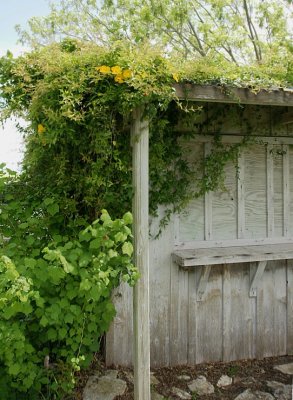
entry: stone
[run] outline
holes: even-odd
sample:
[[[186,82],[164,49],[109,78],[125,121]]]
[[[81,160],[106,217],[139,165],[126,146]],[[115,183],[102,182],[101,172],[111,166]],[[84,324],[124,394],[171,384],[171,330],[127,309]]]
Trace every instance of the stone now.
[[[198,376],[198,378],[192,381],[188,386],[189,390],[199,395],[203,395],[210,394],[214,393],[214,386],[209,382],[207,380],[204,376]]]
[[[151,393],[151,400],[164,400],[164,396],[163,396],[156,392],[152,390]]]
[[[232,383],[232,378],[226,375],[222,375],[218,381],[217,383],[217,387],[224,388],[222,387],[230,386]]]
[[[192,378],[190,376],[186,375],[180,375],[176,378],[179,380],[186,381],[188,381]]]
[[[105,377],[106,376],[110,378],[114,378],[113,379],[117,378],[118,374],[118,371],[113,369],[109,369],[111,370],[107,370],[105,373]]]
[[[172,394],[176,396],[180,399],[185,400],[191,400],[192,398],[192,396],[187,392],[175,387],[173,387],[172,390]]]
[[[156,377],[152,371],[150,374],[150,381],[151,385],[155,385],[159,384],[159,381]]]
[[[293,362],[291,363],[276,366],[273,368],[285,374],[292,375],[293,375]]]
[[[292,395],[292,385],[287,385],[280,382],[274,381],[268,381],[267,384],[268,387],[272,390],[275,397],[276,398],[279,400],[292,400],[293,396]]]
[[[255,385],[257,383],[256,378],[255,380],[252,376],[248,376],[244,378],[240,378],[239,376],[235,376],[234,380],[233,378],[233,383],[239,383],[241,382],[244,386],[248,386]]]
[[[259,391],[253,392],[252,393],[251,389],[247,389],[236,397],[234,400],[274,400],[274,397],[269,393]]]
[[[120,379],[114,378],[110,374],[101,377],[97,375],[91,376],[88,380],[83,392],[83,400],[114,400],[115,397],[119,395],[123,395],[125,391],[127,386],[126,382]]]

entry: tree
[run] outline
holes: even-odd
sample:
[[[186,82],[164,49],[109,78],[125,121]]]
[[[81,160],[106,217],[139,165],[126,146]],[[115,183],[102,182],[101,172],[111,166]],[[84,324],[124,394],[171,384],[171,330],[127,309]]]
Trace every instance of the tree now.
[[[34,47],[54,42],[66,37],[70,37],[105,45],[110,44],[114,41],[128,41],[133,45],[146,41],[162,47],[166,53],[174,53],[185,58],[204,57],[208,56],[224,58],[237,64],[250,63],[254,62],[261,63],[281,58],[285,60],[292,51],[292,26],[290,32],[290,22],[292,22],[292,0],[146,0],[142,2],[138,0],[106,0],[102,2],[98,0],[59,0],[58,4],[51,4],[51,12],[47,17],[33,18],[29,21],[29,30],[25,31],[17,27],[21,41],[29,44]]]

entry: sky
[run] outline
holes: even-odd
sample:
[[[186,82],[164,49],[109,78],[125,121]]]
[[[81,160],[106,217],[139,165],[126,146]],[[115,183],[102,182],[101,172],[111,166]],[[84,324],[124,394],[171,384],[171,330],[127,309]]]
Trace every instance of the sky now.
[[[0,56],[5,55],[7,50],[11,50],[14,55],[18,55],[27,49],[17,43],[18,37],[15,29],[15,25],[21,25],[21,27],[25,27],[28,20],[29,19],[34,16],[43,16],[49,14],[49,6],[47,0],[0,0]],[[21,160],[23,152],[23,146],[21,136],[17,131],[15,125],[15,121],[9,120],[2,129],[0,124],[0,163],[5,162],[9,168],[16,170],[20,169],[19,163]]]

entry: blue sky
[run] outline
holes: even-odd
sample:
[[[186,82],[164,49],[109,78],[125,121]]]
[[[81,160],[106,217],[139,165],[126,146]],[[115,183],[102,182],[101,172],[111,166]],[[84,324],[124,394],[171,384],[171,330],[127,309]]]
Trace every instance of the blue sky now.
[[[25,27],[28,19],[34,16],[41,16],[49,14],[49,6],[47,0],[0,0],[0,56],[4,55],[8,49],[12,51],[13,54],[17,55],[25,50],[21,45],[17,43],[18,38],[15,29],[15,25],[19,24],[23,27]],[[22,147],[21,138],[19,134],[16,130],[14,121],[8,121],[2,130],[0,125],[0,163],[5,162],[11,169],[16,169],[21,158],[22,154]]]

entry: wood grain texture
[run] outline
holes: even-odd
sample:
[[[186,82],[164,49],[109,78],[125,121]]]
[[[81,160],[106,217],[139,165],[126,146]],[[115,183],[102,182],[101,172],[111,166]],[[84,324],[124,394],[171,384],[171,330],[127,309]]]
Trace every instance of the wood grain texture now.
[[[262,357],[269,357],[277,354],[282,355],[286,353],[286,338],[287,334],[286,327],[286,313],[287,309],[286,298],[286,269],[284,260],[277,262],[269,262],[262,280],[260,281],[259,290],[263,294],[257,298],[259,303],[258,308],[258,333],[259,341],[262,341]]]
[[[219,239],[234,239],[237,235],[237,194],[236,190],[237,186],[236,175],[236,169],[234,164],[231,162],[225,166],[225,172],[224,190],[214,192],[212,198],[210,206],[212,211],[212,234],[210,239],[216,240]]]
[[[284,238],[289,236],[291,219],[290,218],[290,165],[290,161],[289,146],[288,145],[282,145],[283,155],[283,208],[283,234]]]
[[[118,365],[133,366],[133,328],[132,330],[133,322],[133,298],[132,293],[133,289],[129,287],[126,283],[122,283],[119,287],[115,289],[112,295],[113,303],[116,310],[116,315],[106,336],[106,365]]]
[[[171,270],[171,289],[170,296],[171,300],[170,309],[170,361],[171,365],[186,364],[188,359],[188,316],[189,312],[188,291],[188,272],[178,268],[175,264]]]
[[[273,145],[267,145],[266,148],[266,195],[267,193],[266,209],[267,213],[266,217],[267,223],[267,237],[274,237],[274,168],[273,149]]]
[[[203,301],[197,303],[197,346],[196,344],[197,363],[213,361],[218,361],[222,359],[222,320],[223,316],[222,301],[222,274],[221,276],[222,266],[217,266],[212,269],[209,278],[209,284]]]
[[[253,349],[254,337],[254,324],[255,320],[254,309],[255,300],[248,297],[249,283],[250,278],[249,273],[250,268],[249,264],[239,264],[234,268],[230,265],[226,265],[223,271],[223,360],[230,360],[245,359],[254,357]]]
[[[285,157],[284,150],[284,146],[275,146],[276,148],[273,155],[273,166],[274,170],[273,175],[273,188],[274,210],[274,230],[273,237],[282,237],[284,234],[284,224],[285,216],[284,206],[285,204],[284,199],[286,184],[286,182],[284,186],[283,171],[283,157]],[[288,209],[286,212],[286,216],[288,216]]]
[[[175,218],[172,218],[171,222],[157,239],[150,240],[150,255],[151,259],[150,266],[150,319],[151,341],[151,363],[153,367],[157,367],[170,364],[170,354],[169,350],[170,344],[169,328],[170,324],[170,275],[171,271],[174,267],[170,255],[171,254],[174,240]],[[164,210],[160,207],[158,217],[152,221],[151,229],[154,233],[158,231],[160,219],[164,215]]]
[[[287,264],[287,354],[289,355],[293,355],[293,261],[288,259]]]
[[[140,277],[134,288],[133,295],[133,321],[134,343],[134,400],[150,400],[150,333],[149,310],[149,216],[148,214],[149,204],[148,200],[149,196],[149,126],[147,121],[143,119],[143,109],[139,108],[133,112],[133,121],[131,129],[131,137],[133,153],[133,162],[132,175],[134,195],[133,197],[134,263],[138,269]]]
[[[246,88],[229,88],[228,94],[221,87],[206,85],[182,84],[173,84],[178,98],[184,100],[186,99],[196,101],[218,102],[223,103],[235,103],[248,104],[286,106],[293,106],[293,94],[292,90],[276,90],[268,92],[264,90],[259,91],[258,93],[254,93]]]
[[[237,188],[237,239],[243,239],[245,235],[245,166],[244,162],[245,162],[243,153],[242,151],[238,158],[238,165]]]
[[[245,262],[264,261],[288,259],[293,259],[293,247],[291,242],[289,243],[283,243],[264,245],[260,245],[223,247],[215,247],[184,249],[178,249],[173,252],[173,260],[182,267],[195,267],[203,265],[215,265],[227,263],[228,264],[235,264]]]
[[[246,226],[245,234],[245,238],[265,238],[267,235],[267,215],[266,211],[267,205],[267,198],[266,161],[266,152],[264,146],[256,145],[251,149],[246,150],[244,154],[245,160],[245,228]]]

